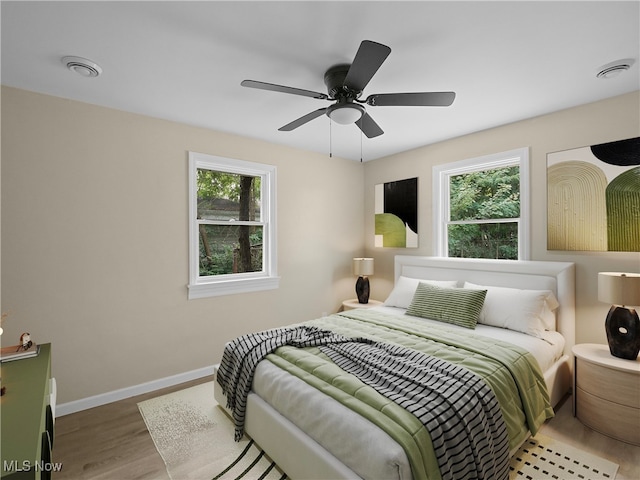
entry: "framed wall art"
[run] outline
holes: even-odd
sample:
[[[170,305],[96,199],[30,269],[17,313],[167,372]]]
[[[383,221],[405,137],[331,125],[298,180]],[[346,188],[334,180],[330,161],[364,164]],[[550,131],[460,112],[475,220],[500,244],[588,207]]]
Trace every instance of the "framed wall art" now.
[[[418,206],[417,201],[418,177],[375,185],[375,240],[374,245],[377,247],[418,248]]]
[[[640,251],[640,137],[547,154],[547,250],[599,251]]]

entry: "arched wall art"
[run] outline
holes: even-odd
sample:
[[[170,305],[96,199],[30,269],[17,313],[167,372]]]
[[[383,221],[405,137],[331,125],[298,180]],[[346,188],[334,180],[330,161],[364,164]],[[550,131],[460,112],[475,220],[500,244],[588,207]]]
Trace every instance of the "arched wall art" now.
[[[640,251],[640,137],[547,154],[547,250],[601,251]]]

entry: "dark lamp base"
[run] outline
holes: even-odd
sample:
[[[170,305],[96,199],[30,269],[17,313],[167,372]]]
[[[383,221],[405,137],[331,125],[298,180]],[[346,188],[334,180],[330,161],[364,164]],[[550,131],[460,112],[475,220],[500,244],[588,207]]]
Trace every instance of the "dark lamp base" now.
[[[363,304],[367,304],[368,302],[370,291],[370,287],[369,280],[367,276],[359,276],[357,280],[355,289],[359,303]]]
[[[612,355],[619,358],[631,360],[636,360],[637,356],[640,351],[640,320],[636,311],[625,307],[612,306],[608,313],[605,323],[605,327],[609,348]]]

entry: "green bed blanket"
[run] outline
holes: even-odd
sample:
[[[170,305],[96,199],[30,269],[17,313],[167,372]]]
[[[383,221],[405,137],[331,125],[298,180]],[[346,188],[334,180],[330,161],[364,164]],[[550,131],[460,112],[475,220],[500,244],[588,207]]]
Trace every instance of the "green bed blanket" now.
[[[541,371],[534,357],[526,351],[514,345],[474,334],[472,330],[462,332],[444,325],[435,325],[410,316],[396,316],[373,310],[357,309],[303,323],[351,337],[364,337],[377,341],[401,345],[442,359],[466,368],[484,379],[496,395],[507,427],[511,449],[518,446],[530,432],[535,435],[544,421],[554,415]],[[300,349],[292,347],[281,347],[265,358],[358,413],[382,429],[404,448],[410,463],[415,480],[437,480],[441,478],[428,432],[416,417],[338,367],[315,347]]]

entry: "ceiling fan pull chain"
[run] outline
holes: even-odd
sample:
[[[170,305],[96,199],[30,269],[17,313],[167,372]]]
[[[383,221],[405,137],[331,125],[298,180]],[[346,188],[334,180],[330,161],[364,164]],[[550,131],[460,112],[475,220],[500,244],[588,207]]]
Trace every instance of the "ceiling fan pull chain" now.
[[[363,133],[361,129],[360,134],[360,161],[362,164],[363,160]]]
[[[330,118],[329,121],[329,130],[330,146],[329,157],[332,158],[332,123]]]

